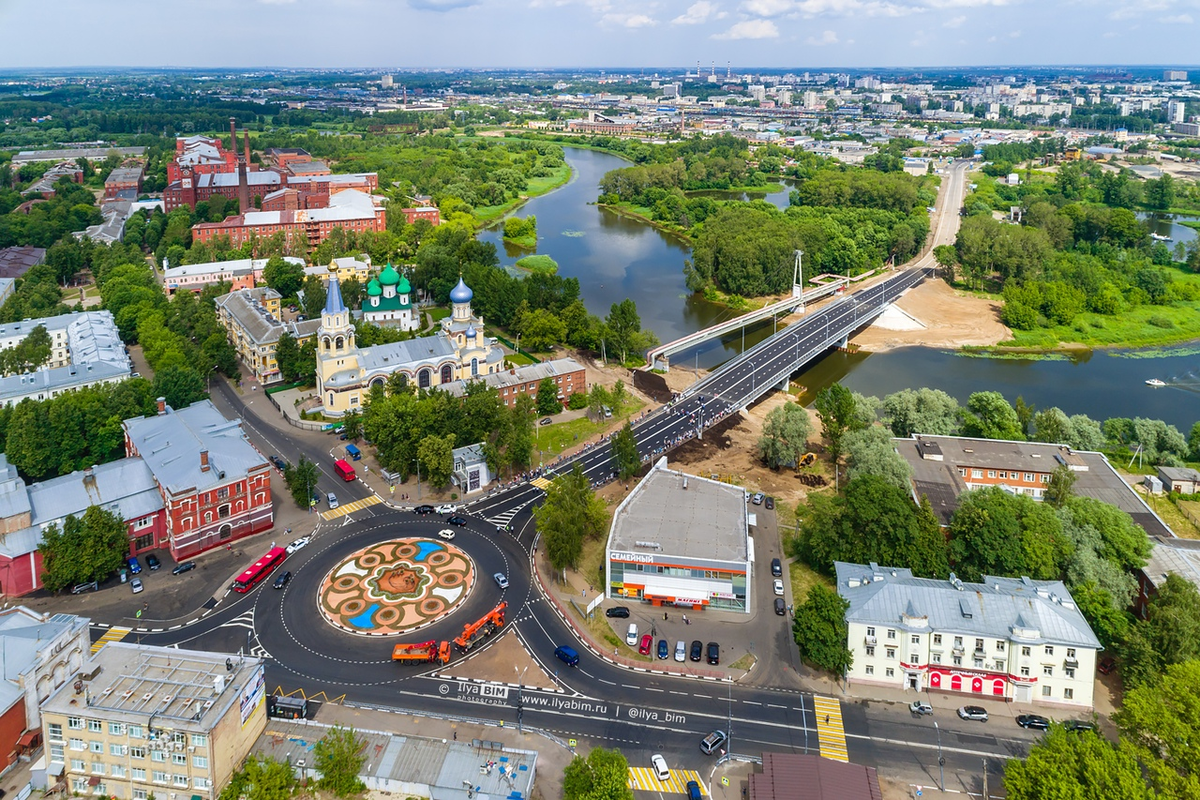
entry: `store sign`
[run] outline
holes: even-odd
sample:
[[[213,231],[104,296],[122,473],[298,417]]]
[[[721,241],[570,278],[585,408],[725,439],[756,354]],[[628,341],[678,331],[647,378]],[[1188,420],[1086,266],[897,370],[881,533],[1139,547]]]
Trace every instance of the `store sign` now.
[[[673,600],[676,604],[699,605],[703,605],[706,601],[699,599],[681,597],[677,597]]]
[[[724,599],[735,600],[737,599],[736,595],[730,593],[716,592],[712,592],[711,596],[715,598]]]
[[[610,551],[609,556],[610,560],[628,562],[651,564],[655,563],[653,554]]]

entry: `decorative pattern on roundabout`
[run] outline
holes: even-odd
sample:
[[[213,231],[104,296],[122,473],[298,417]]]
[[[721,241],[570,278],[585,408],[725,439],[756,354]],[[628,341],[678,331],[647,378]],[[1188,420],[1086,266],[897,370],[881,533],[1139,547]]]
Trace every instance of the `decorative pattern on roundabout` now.
[[[441,541],[417,538],[408,538],[380,542],[359,550],[342,561],[327,574],[318,593],[318,605],[326,620],[339,629],[355,634],[390,635],[405,633],[440,619],[460,604],[468,595],[475,576],[473,564],[468,556],[456,547]]]

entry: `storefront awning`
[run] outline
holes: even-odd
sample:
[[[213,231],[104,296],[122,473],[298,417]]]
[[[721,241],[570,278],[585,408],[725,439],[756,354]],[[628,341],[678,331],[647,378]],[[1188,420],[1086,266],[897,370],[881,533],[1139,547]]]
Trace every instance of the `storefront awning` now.
[[[695,599],[697,603],[708,602],[712,595],[720,593],[733,594],[732,582],[726,581],[690,579],[681,578],[677,579],[664,576],[655,576],[654,580],[646,580],[643,591],[644,596],[679,598],[682,603],[684,598]]]

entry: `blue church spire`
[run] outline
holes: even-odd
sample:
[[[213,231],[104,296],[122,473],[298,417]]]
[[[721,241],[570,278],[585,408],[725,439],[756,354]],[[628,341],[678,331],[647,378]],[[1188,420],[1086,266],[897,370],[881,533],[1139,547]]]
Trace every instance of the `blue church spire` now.
[[[331,274],[328,287],[326,303],[323,314],[332,315],[345,312],[346,308],[343,301],[340,290],[340,285],[336,274]]]

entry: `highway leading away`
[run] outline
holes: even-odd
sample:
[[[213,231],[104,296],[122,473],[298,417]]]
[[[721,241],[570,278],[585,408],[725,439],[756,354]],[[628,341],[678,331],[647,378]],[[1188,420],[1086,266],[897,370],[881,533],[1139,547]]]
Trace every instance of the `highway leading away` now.
[[[510,681],[482,684],[390,662],[391,638],[350,637],[319,620],[314,593],[330,567],[352,551],[383,538],[435,535],[444,522],[379,503],[332,522],[319,521],[311,545],[287,559],[293,580],[284,591],[272,591],[268,581],[247,595],[227,594],[214,611],[176,629],[138,634],[141,642],[231,651],[244,648],[267,659],[271,688],[300,689],[361,704],[471,720],[524,724],[559,740],[580,738],[623,749],[633,765],[647,763],[650,752],[664,752],[673,766],[708,769],[711,759],[699,753],[698,740],[716,727],[731,731],[730,751],[757,755],[763,751],[820,752],[814,697],[806,693],[626,670],[585,649],[578,669],[566,669],[552,657],[556,645],[579,642],[532,580],[531,556],[536,538],[529,508],[545,493],[527,482],[492,494],[470,504],[468,525],[460,529],[455,543],[472,556],[481,579],[461,610],[415,635],[420,639],[452,639],[462,625],[502,599],[509,603],[508,626],[560,690],[520,689]],[[653,458],[758,398],[874,316],[929,273],[933,256],[925,255],[907,270],[822,308],[735,359],[680,397],[673,405],[640,419],[633,430],[644,457]],[[941,739],[929,718],[916,719],[886,703],[840,702],[849,760],[935,782],[939,752],[960,787],[979,789],[973,777],[985,760],[991,773],[1001,773],[1003,759],[1025,752],[1032,736],[997,719],[991,727],[956,722],[949,707],[939,709]],[[345,483],[332,474],[330,451],[303,437],[294,438],[256,417],[278,412],[262,394],[247,400],[221,381],[213,397],[224,412],[242,417],[250,438],[264,453],[279,453],[293,460],[304,454],[322,469],[321,491],[332,485],[345,503],[373,496],[364,483]],[[967,164],[948,169],[933,227],[933,245],[953,242]],[[552,474],[578,464],[597,484],[611,478],[614,466],[607,442],[547,471]],[[486,577],[504,571],[511,584],[503,591]],[[785,627],[780,647],[789,646]]]

